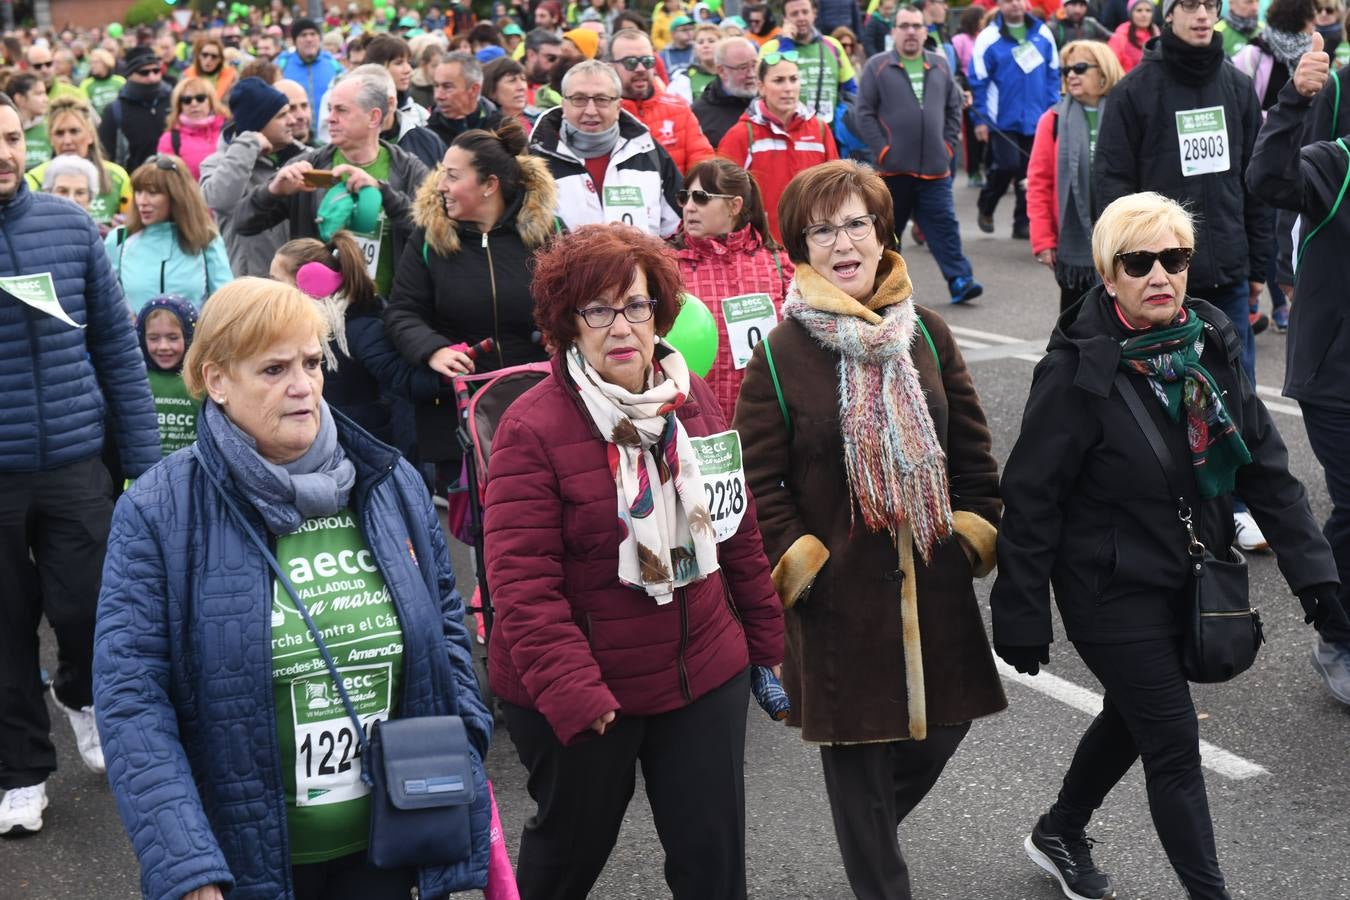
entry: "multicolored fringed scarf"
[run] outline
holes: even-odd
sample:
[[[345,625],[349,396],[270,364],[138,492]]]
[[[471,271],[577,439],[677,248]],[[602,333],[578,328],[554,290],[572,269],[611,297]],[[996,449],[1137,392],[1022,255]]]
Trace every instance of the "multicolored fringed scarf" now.
[[[648,389],[637,395],[603,379],[573,344],[565,356],[567,372],[599,432],[607,437],[609,466],[616,485],[619,518],[624,526],[624,537],[620,545],[618,577],[626,585],[645,591],[661,605],[672,601],[674,590],[719,570],[715,533],[704,499],[697,460],[690,440],[675,412],[689,397],[690,375],[683,357],[663,340],[657,344]]]
[[[946,462],[911,355],[917,317],[905,264],[898,254],[887,251],[879,268],[878,287],[866,305],[846,295],[807,264],[799,264],[784,305],[784,314],[800,322],[820,345],[838,354],[839,404],[846,473],[852,496],[867,528],[899,534],[901,524],[908,522],[921,557],[927,562],[935,544],[953,532]]]
[[[1233,491],[1236,470],[1251,461],[1250,453],[1235,426],[1212,376],[1199,362],[1203,346],[1203,322],[1192,311],[1182,323],[1126,339],[1122,343],[1120,367],[1125,371],[1144,374],[1173,422],[1180,421],[1181,409],[1185,409],[1188,439],[1199,497],[1208,499]]]

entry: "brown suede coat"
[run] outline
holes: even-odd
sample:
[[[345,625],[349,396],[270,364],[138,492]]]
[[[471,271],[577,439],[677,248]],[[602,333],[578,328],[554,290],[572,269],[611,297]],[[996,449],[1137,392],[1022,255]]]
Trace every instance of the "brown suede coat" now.
[[[929,566],[912,549],[905,529],[903,558],[890,534],[867,532],[859,516],[853,521],[839,422],[837,354],[820,346],[796,320],[786,319],[767,338],[792,424],[789,438],[762,345],[755,349],[739,397],[734,421],[743,441],[745,467],[777,588],[787,607],[787,652],[783,682],[794,706],[787,724],[802,727],[804,740],[825,743],[861,743],[925,737],[928,725],[960,724],[1007,708],[971,581],[993,568],[999,501],[997,464],[991,452],[991,436],[973,383],[950,331],[936,312],[916,307],[937,349],[942,369],[917,328],[911,352],[948,465],[955,535],[935,547]],[[892,265],[889,289],[903,297],[911,291],[899,256],[888,253],[884,265]],[[797,283],[808,297],[821,277],[802,265]],[[973,571],[960,539],[978,555],[978,573]],[[902,604],[917,611],[917,621],[902,621]]]

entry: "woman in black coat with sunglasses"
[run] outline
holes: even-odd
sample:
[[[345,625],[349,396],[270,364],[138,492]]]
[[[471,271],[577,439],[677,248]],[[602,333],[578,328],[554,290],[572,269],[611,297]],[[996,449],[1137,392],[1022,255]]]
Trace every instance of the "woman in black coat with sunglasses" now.
[[[1030,859],[1057,879],[1067,896],[1103,900],[1116,897],[1110,878],[1095,867],[1084,832],[1091,816],[1137,759],[1142,759],[1152,817],[1169,860],[1192,900],[1230,900],[1218,861],[1200,761],[1198,721],[1182,665],[1183,614],[1188,596],[1188,537],[1169,483],[1185,494],[1198,539],[1222,559],[1233,541],[1232,493],[1237,489],[1271,541],[1282,573],[1316,627],[1345,619],[1336,597],[1338,578],[1330,550],[1311,514],[1303,486],[1289,472],[1286,448],[1267,410],[1240,369],[1240,344],[1230,321],[1212,305],[1186,296],[1187,270],[1195,247],[1192,218],[1179,204],[1157,193],[1123,196],[1106,208],[1092,235],[1093,257],[1103,282],[1061,317],[1044,359],[1038,364],[1018,440],[1005,467],[1001,490],[1005,509],[998,540],[998,577],[991,596],[995,650],[1008,664],[1031,676],[1050,658],[1052,585],[1068,639],[1104,689],[1105,705],[1080,742],[1057,799],[1024,842]],[[1174,466],[1166,474],[1121,390],[1133,390],[1168,449]]]

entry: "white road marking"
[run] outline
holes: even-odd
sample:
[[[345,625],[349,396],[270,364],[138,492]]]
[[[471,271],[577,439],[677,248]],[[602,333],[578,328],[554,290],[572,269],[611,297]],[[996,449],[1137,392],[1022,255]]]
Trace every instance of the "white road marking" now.
[[[985,349],[994,344],[1008,345],[1027,343],[1026,339],[948,324],[949,330],[958,337],[957,345],[963,349]],[[1285,401],[1280,389],[1258,384],[1255,388],[1270,412],[1283,414],[1298,418],[1303,418],[1301,409],[1296,405]],[[1015,353],[1005,357],[998,357],[987,355],[977,356],[972,362],[985,361],[996,358],[1011,358],[1034,363],[1038,362],[1043,354],[1023,353]]]
[[[1100,694],[1042,670],[1039,674],[1033,677],[1019,673],[1001,660],[996,659],[996,665],[999,673],[1005,681],[1011,681],[1042,693],[1071,707],[1094,717],[1102,711],[1103,699]],[[1243,780],[1270,773],[1265,767],[1201,739],[1200,746],[1202,765],[1217,774],[1233,780]]]

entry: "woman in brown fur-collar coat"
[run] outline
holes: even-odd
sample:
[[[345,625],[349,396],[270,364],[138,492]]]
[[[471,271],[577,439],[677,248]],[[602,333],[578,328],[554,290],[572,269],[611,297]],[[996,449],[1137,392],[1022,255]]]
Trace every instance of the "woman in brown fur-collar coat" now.
[[[526,137],[518,125],[508,122],[496,133],[474,130],[457,137],[438,168],[428,176],[417,193],[413,215],[416,228],[399,262],[384,319],[388,338],[409,362],[449,376],[469,371],[485,371],[548,359],[538,340],[530,285],[534,253],[555,234],[556,187],[543,161],[523,154]],[[453,411],[442,404],[425,404],[417,409],[418,455],[424,462],[459,459]],[[473,345],[487,338],[494,340],[494,350],[471,360],[453,344]]]
[[[784,684],[793,705],[788,724],[801,727],[804,740],[819,745],[838,840],[851,886],[858,898],[910,898],[909,877],[895,829],[931,788],[974,720],[1007,707],[971,582],[992,570],[999,510],[997,468],[983,411],[955,341],[940,316],[915,304],[904,262],[894,250],[892,200],[881,177],[846,160],[817,166],[793,179],[779,204],[784,241],[797,270],[784,307],[785,318],[755,350],[738,401],[734,423],[742,438],[746,472],[779,595],[788,611]]]

